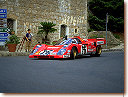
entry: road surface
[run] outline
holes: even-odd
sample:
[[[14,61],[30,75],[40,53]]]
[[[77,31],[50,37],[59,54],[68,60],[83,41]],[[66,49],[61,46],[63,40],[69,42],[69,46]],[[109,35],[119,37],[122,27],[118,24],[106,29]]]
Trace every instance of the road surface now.
[[[56,59],[58,60],[48,59],[41,59],[43,60],[37,59],[29,59],[28,56],[7,57],[0,57],[0,92],[3,93],[123,93],[124,87],[124,52],[103,52],[101,56],[102,57],[91,57],[87,56],[78,58],[74,60],[64,60]]]

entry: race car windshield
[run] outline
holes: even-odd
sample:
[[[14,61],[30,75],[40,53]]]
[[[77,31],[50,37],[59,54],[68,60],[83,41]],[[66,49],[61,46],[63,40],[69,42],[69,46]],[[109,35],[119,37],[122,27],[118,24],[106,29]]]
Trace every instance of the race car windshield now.
[[[73,39],[69,38],[66,40],[62,39],[58,40],[56,44],[54,45],[67,45],[71,43]]]

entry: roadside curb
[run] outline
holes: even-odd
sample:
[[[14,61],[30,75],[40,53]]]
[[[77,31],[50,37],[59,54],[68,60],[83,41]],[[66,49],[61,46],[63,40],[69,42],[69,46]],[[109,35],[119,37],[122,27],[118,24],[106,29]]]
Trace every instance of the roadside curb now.
[[[114,51],[124,51],[124,49],[102,49],[103,52]]]
[[[4,51],[0,51],[0,57],[13,56],[27,56],[31,53],[21,52],[12,52]]]

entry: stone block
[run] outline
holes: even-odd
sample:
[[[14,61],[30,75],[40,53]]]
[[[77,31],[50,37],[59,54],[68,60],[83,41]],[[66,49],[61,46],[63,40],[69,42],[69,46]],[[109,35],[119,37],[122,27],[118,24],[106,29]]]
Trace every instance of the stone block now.
[[[76,27],[74,27],[74,25],[81,29],[79,33],[83,33],[83,31],[85,31],[84,33],[87,33],[87,25],[86,27],[87,21],[87,0],[72,0],[72,3],[71,0],[28,0],[30,1],[25,0],[21,0],[15,1],[17,0],[11,0],[7,2],[3,1],[0,5],[0,8],[8,8],[8,17],[6,18],[11,18],[15,20],[17,20],[17,35],[19,36],[23,35],[21,33],[25,31],[26,29],[31,28],[31,30],[35,33],[39,32],[38,31],[38,27],[42,21],[49,21],[53,22],[57,24],[56,28],[58,29],[57,32],[60,33],[60,25],[64,24],[68,26],[69,26],[69,32],[72,38],[73,34],[72,33]],[[55,34],[55,32],[52,38],[51,36],[51,40],[58,38],[60,34]],[[24,23],[26,24],[24,27]],[[33,23],[35,24],[32,24]]]

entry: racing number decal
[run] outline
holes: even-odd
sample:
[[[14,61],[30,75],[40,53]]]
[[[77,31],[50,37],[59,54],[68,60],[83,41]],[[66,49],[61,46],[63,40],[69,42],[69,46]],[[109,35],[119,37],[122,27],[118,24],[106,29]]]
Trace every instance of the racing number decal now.
[[[87,52],[87,47],[84,43],[81,47],[81,54],[86,54]]]
[[[45,50],[41,52],[40,55],[44,55],[44,56],[48,55],[53,51],[51,50]]]

